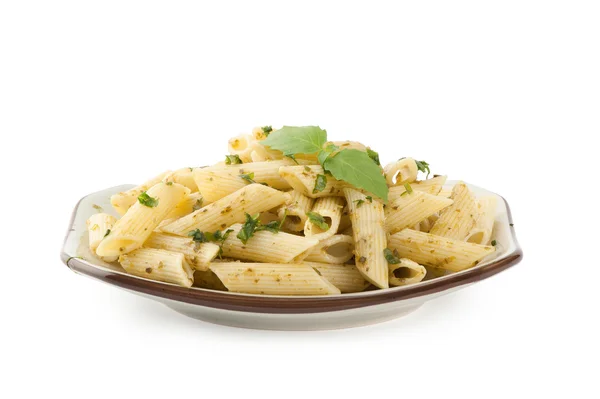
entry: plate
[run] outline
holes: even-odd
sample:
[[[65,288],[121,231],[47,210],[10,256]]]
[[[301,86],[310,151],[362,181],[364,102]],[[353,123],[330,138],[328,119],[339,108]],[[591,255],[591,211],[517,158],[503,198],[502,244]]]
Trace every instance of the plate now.
[[[110,188],[91,194],[81,199],[74,210],[61,254],[62,261],[75,272],[162,303],[180,313],[193,318],[213,323],[237,327],[276,330],[321,330],[347,328],[372,324],[394,319],[411,313],[430,300],[468,286],[476,282],[493,276],[520,262],[523,254],[517,240],[508,203],[501,196],[472,185],[468,186],[478,195],[498,195],[498,206],[494,231],[492,236],[498,243],[496,252],[473,268],[413,285],[379,290],[333,296],[268,296],[215,291],[197,287],[188,288],[151,280],[127,274],[119,265],[106,263],[91,254],[87,245],[87,235],[86,220],[95,213],[104,212],[118,216],[110,204],[110,195],[130,189],[134,185],[124,185]],[[447,182],[446,188],[450,188],[457,182]]]

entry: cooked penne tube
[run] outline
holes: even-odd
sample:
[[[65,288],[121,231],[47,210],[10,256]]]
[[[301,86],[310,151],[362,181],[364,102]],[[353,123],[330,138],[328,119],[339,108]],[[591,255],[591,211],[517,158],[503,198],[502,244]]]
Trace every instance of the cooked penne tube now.
[[[341,233],[346,230],[352,226],[351,221],[349,215],[349,211],[347,205],[343,208],[342,213],[342,215],[340,220],[340,224],[338,228],[338,233]]]
[[[355,247],[354,240],[350,235],[337,234],[322,241],[316,246],[311,251],[305,260],[307,261],[334,264],[343,264],[349,261],[354,255],[354,249]]]
[[[180,184],[190,189],[191,192],[193,193],[198,191],[198,187],[194,180],[193,173],[194,168],[187,167],[174,171],[167,175],[164,179],[165,182],[172,182]]]
[[[228,142],[228,150],[230,154],[234,155],[238,155],[244,163],[251,162],[252,142],[253,144],[254,139],[251,135],[245,134],[241,134],[232,138]]]
[[[171,212],[165,219],[176,219],[187,215],[191,213],[196,210],[200,209],[204,204],[203,198],[201,192],[195,192],[186,196]]]
[[[293,189],[311,198],[317,198],[333,196],[343,196],[343,189],[351,186],[345,182],[337,180],[331,176],[326,176],[323,168],[319,165],[297,165],[295,166],[285,166],[280,168],[279,172],[282,178],[284,178]],[[326,184],[323,190],[319,191],[315,191],[316,180],[318,175],[322,175],[326,180]]]
[[[270,187],[281,190],[289,189],[291,186],[279,174],[279,168],[288,165],[296,165],[292,160],[287,158],[283,160],[259,162],[254,162],[245,164],[221,166],[216,166],[195,169],[194,174],[195,181],[204,198],[205,204],[209,204],[218,200],[248,185],[250,181],[267,184]]]
[[[109,234],[117,220],[114,216],[104,213],[98,213],[91,216],[86,222],[88,230],[89,246],[91,252],[95,254],[98,246],[105,236]],[[118,256],[113,256],[109,257],[100,257],[107,262],[113,262],[117,260]]]
[[[478,200],[481,214],[475,226],[468,235],[466,241],[478,244],[487,245],[490,243],[495,221],[497,205],[497,197],[493,196],[486,196]]]
[[[217,230],[222,230],[233,224],[245,222],[245,213],[253,215],[260,212],[266,211],[280,205],[286,201],[286,193],[258,184],[251,184],[227,196],[192,213],[179,219],[168,225],[160,228],[164,232],[182,236],[186,236],[192,231],[196,229],[205,232],[213,232]]]
[[[255,141],[261,141],[267,138],[269,133],[275,130],[272,129],[266,133],[263,127],[256,127],[252,129],[252,135]]]
[[[314,238],[320,240],[324,240],[336,234],[338,230],[344,206],[344,199],[340,197],[324,197],[316,200],[311,212],[310,216],[317,214],[323,218],[324,222],[323,226],[317,225],[311,217],[305,222],[304,231],[305,236]],[[329,227],[326,229],[322,229],[325,225]]]
[[[431,234],[457,240],[465,240],[467,236],[475,226],[480,215],[481,211],[474,195],[464,182],[460,182],[453,188],[453,192],[451,198],[454,202],[452,205],[446,208],[440,213],[440,217],[432,227],[430,231]]]
[[[230,292],[270,295],[330,295],[341,294],[340,290],[324,278],[314,268],[307,265],[295,264],[251,263],[241,263],[237,262],[223,263],[212,263],[210,268],[219,278]]]
[[[295,232],[303,231],[307,218],[306,213],[312,209],[315,201],[314,199],[306,196],[295,190],[291,190],[289,199],[284,206],[281,207],[278,211],[278,215],[281,220],[285,214],[286,218],[282,227],[285,230]]]
[[[447,176],[436,176],[436,177],[429,179],[421,181],[417,181],[409,184],[413,191],[417,191],[426,193],[432,195],[438,195],[442,189],[447,179]],[[398,198],[406,192],[406,188],[403,184],[399,186],[393,186],[389,188],[388,201],[392,202]]]
[[[180,285],[186,287],[192,287],[194,273],[191,267],[187,263],[183,254],[159,249],[147,248],[141,248],[119,257],[119,262],[127,273],[153,280],[165,282]]]
[[[194,287],[204,288],[213,290],[226,291],[228,290],[223,284],[216,274],[210,270],[202,271],[195,270],[194,273]]]
[[[179,184],[160,182],[152,187],[146,192],[140,195],[137,202],[131,206],[124,216],[116,222],[112,230],[100,243],[96,251],[99,256],[118,256],[132,251],[141,247],[146,240],[161,222],[181,201],[189,193],[189,189]]]
[[[495,251],[495,247],[479,245],[437,236],[427,233],[419,232],[408,229],[390,236],[388,247],[392,250],[397,250],[400,257],[409,259],[423,265],[457,272],[477,265],[481,260]]]
[[[219,246],[213,243],[204,243],[194,242],[192,238],[176,236],[167,234],[154,232],[150,236],[144,243],[144,247],[148,248],[161,249],[184,254],[187,263],[194,269],[204,271],[208,270],[210,262],[218,256],[220,250]]]
[[[399,264],[389,264],[389,284],[395,286],[403,286],[417,283],[421,281],[425,278],[427,271],[424,267],[409,259],[401,258]]]
[[[411,158],[404,158],[388,164],[384,168],[384,172],[387,183],[390,186],[402,185],[406,183],[411,183],[417,180],[418,168],[415,160]]]
[[[281,232],[275,233],[268,231],[256,231],[250,239],[245,244],[236,236],[242,227],[242,224],[234,224],[227,229],[232,231],[222,245],[223,256],[244,260],[271,263],[282,263],[299,262],[306,258],[313,248],[319,244],[319,240]]]
[[[419,223],[427,218],[431,215],[451,205],[453,200],[434,195],[427,194],[422,192],[414,191],[411,193],[407,192],[390,203],[385,210],[385,224],[387,232],[392,234]]]
[[[110,200],[113,207],[120,215],[124,215],[127,211],[133,204],[137,203],[138,196],[143,192],[148,190],[153,186],[162,181],[172,173],[170,170],[159,175],[144,183],[129,190],[112,195]]]
[[[355,243],[355,254],[356,266],[365,278],[374,285],[380,288],[388,288],[388,267],[387,262],[384,256],[384,250],[387,246],[387,238],[384,226],[384,221],[385,217],[384,213],[383,204],[374,200],[368,201],[367,197],[362,193],[354,189],[344,188],[344,192],[349,209],[353,228],[353,236]]]
[[[448,198],[451,198],[452,194],[452,189],[442,189],[439,193],[438,195],[441,196]]]
[[[358,270],[355,265],[347,264],[328,264],[313,262],[302,262],[302,265],[307,265],[312,267],[319,271],[323,277],[327,279],[332,284],[338,288],[343,293],[361,292],[365,290],[370,284],[362,275]]]

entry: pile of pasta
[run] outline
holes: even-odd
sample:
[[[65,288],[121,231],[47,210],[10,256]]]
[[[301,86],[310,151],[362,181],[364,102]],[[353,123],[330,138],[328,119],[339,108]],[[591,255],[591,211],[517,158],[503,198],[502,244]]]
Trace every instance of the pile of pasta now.
[[[382,170],[389,187],[389,202],[385,203],[370,194],[328,175],[324,189],[315,191],[316,177],[325,173],[314,156],[288,158],[259,144],[266,135],[263,128],[255,128],[251,135],[241,135],[229,140],[229,153],[234,157],[209,167],[187,168],[161,174],[141,185],[111,197],[111,203],[121,218],[99,212],[87,220],[90,250],[106,262],[118,262],[128,274],[187,287],[191,286],[242,293],[269,295],[331,295],[415,284],[428,279],[473,267],[495,251],[494,245],[490,245],[496,211],[496,200],[494,196],[477,198],[467,185],[461,182],[449,190],[444,190],[446,175],[418,180],[417,162],[409,157],[387,165]],[[366,151],[366,146],[357,142],[333,142],[338,146]],[[248,223],[264,227],[244,238]]]

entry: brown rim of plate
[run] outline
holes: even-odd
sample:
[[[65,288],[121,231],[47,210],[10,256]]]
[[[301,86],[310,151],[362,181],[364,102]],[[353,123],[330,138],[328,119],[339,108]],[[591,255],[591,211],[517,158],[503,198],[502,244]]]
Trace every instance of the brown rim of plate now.
[[[511,233],[517,249],[503,258],[488,264],[477,266],[462,272],[423,282],[413,285],[384,290],[372,291],[372,295],[344,295],[309,297],[279,297],[231,293],[194,288],[189,288],[148,280],[98,267],[82,259],[70,256],[63,251],[60,258],[71,270],[128,290],[176,301],[213,308],[236,311],[258,313],[287,314],[320,313],[353,309],[378,305],[438,293],[453,288],[483,280],[501,272],[519,263],[523,257],[523,252],[518,243],[513,225],[512,215],[508,203],[501,197],[505,201]],[[73,224],[78,205],[73,212],[69,226],[69,233],[73,228]]]

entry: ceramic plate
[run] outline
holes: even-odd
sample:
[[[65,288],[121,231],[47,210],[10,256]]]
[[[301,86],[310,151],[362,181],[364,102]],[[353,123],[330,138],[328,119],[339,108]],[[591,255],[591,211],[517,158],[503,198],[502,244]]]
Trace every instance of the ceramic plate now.
[[[91,254],[87,247],[86,221],[93,213],[104,212],[118,216],[110,204],[110,195],[130,189],[134,185],[125,185],[111,188],[91,194],[81,199],[74,210],[61,255],[65,264],[75,272],[160,302],[180,313],[198,319],[214,323],[247,328],[289,330],[315,330],[345,328],[371,324],[389,320],[403,316],[415,310],[429,300],[465,287],[480,280],[488,278],[520,262],[522,258],[522,251],[518,245],[508,204],[498,195],[498,206],[493,237],[498,243],[496,253],[471,269],[408,286],[334,296],[298,296],[294,297],[254,295],[216,291],[200,288],[187,288],[128,275],[118,264],[111,264],[103,262]],[[478,195],[496,195],[484,189],[470,185],[471,189]],[[455,182],[447,182],[447,188],[451,188]]]

